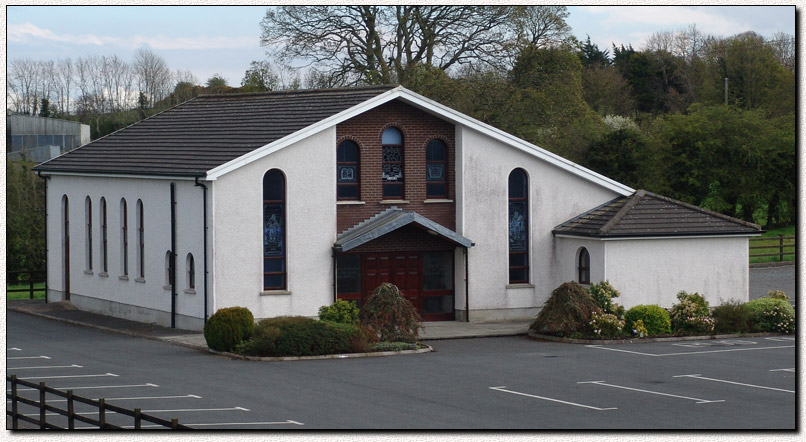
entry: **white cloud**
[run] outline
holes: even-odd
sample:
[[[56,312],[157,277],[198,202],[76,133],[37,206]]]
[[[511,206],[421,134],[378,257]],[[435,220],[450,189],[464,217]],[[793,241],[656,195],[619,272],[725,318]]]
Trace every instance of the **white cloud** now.
[[[726,35],[732,35],[746,31],[750,29],[749,24],[731,16],[730,7],[662,6],[623,6],[615,7],[593,6],[579,7],[592,14],[602,15],[601,23],[604,27],[613,29],[631,25],[642,26],[651,26],[657,30],[673,30],[682,28],[691,24],[696,24],[699,29],[707,34]]]
[[[9,24],[7,30],[8,42],[29,42],[39,40],[81,45],[111,45],[129,49],[134,49],[144,46],[159,50],[192,50],[225,49],[247,48],[256,46],[258,42],[255,37],[240,36],[232,37],[210,37],[206,36],[186,37],[167,37],[162,35],[148,36],[135,35],[129,38],[106,36],[100,36],[93,34],[57,34],[48,29],[41,28],[30,23],[22,24]]]

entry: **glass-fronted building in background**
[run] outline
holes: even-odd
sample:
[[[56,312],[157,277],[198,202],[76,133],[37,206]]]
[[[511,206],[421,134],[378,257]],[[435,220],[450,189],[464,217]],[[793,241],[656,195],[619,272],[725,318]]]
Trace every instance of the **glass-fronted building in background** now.
[[[18,114],[9,114],[7,118],[6,143],[7,159],[14,159],[26,158],[36,162],[43,162],[88,143],[90,139],[90,127],[79,122]]]

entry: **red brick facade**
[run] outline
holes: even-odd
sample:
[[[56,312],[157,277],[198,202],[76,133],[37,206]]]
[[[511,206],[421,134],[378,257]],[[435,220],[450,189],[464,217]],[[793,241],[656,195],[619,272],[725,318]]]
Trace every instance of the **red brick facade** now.
[[[353,249],[348,253],[381,252],[401,251],[405,252],[414,251],[448,251],[453,250],[456,246],[451,242],[447,241],[441,237],[430,234],[424,229],[412,225],[408,225],[387,234],[381,237]]]
[[[450,229],[455,230],[455,137],[453,125],[401,102],[392,101],[337,125],[337,145],[348,138],[358,144],[360,151],[360,201],[365,204],[339,204],[337,208],[337,231],[341,232],[394,205],[404,210],[416,212]],[[384,130],[392,125],[404,134],[404,199],[407,203],[382,204],[382,154],[381,135]],[[427,144],[436,137],[447,144],[447,166],[448,202],[426,202],[426,169],[425,153]]]

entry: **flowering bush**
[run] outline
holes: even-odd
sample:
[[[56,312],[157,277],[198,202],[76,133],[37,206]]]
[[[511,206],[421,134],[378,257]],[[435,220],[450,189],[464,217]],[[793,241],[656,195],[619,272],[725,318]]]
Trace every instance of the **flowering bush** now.
[[[795,313],[794,309],[788,301],[782,299],[766,297],[750,301],[744,304],[743,308],[747,310],[752,316],[751,323],[754,330],[762,332],[769,332],[792,333],[795,331]]]
[[[616,337],[622,334],[625,323],[624,319],[620,319],[613,314],[607,313],[600,313],[594,312],[591,316],[590,327],[595,335],[605,337]]]
[[[602,281],[598,284],[591,284],[588,291],[598,307],[605,313],[613,314],[620,318],[624,317],[624,308],[613,302],[612,299],[620,296],[620,293],[606,281]]]
[[[776,291],[769,291],[767,297],[775,299],[781,299],[787,301],[789,301],[789,297],[783,291],[779,290],[774,290]]]
[[[635,333],[640,337],[648,336],[648,331],[645,325],[644,324],[643,320],[639,319],[633,323],[633,330],[635,330]]]
[[[691,294],[681,291],[677,296],[679,302],[672,307],[671,314],[671,324],[675,332],[686,334],[699,334],[710,328],[709,333],[713,330],[713,320],[705,322],[704,318],[710,318],[709,308],[707,302],[702,295],[695,293]]]

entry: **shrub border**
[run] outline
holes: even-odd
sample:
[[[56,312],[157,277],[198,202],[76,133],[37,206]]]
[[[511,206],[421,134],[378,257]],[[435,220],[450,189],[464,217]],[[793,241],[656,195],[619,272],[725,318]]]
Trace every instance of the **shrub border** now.
[[[585,339],[560,337],[529,332],[527,335],[530,339],[539,340],[543,340],[573,344],[598,344],[600,345],[663,342],[686,341],[706,340],[725,339],[747,337],[788,336],[795,336],[793,335],[778,333],[748,333],[692,336],[666,337],[660,337],[654,338],[650,337],[640,338],[608,339]]]
[[[376,352],[352,353],[346,353],[325,355],[307,356],[262,357],[249,356],[228,352],[221,352],[214,350],[208,348],[208,352],[234,359],[253,361],[268,362],[311,360],[344,359],[390,356],[412,354],[420,354],[432,352],[433,348],[428,345],[420,343],[424,348],[413,350],[390,351]]]

